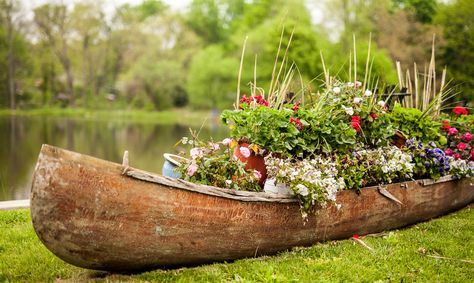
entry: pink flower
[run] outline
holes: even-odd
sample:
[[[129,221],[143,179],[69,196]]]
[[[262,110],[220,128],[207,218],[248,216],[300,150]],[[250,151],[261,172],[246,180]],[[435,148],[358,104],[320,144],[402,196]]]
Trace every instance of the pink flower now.
[[[445,154],[448,156],[452,156],[454,152],[453,151],[453,150],[449,148],[445,150]]]
[[[186,175],[187,174],[189,176],[193,176],[196,172],[198,168],[198,166],[197,165],[193,163],[193,164],[190,165],[187,169]]]
[[[461,159],[461,155],[458,153],[457,152],[454,156],[454,159],[457,160]]]
[[[250,157],[251,153],[249,149],[250,148],[244,147],[240,147],[239,150],[243,157],[244,156],[246,158]]]
[[[260,180],[260,179],[262,176],[261,172],[257,170],[253,170],[255,171],[253,172],[254,176],[256,179]]]
[[[457,134],[458,132],[458,130],[456,128],[452,127],[453,128],[449,128],[448,133],[448,135],[453,136]]]
[[[226,139],[222,140],[222,144],[226,146],[230,145],[232,141],[230,138],[224,138]]]
[[[466,133],[462,136],[462,140],[463,139],[468,142],[470,142],[472,139],[472,134],[468,133]]]
[[[466,144],[461,142],[461,144],[460,142],[457,146],[458,149],[462,151],[466,149],[467,148]]]
[[[474,150],[472,150],[471,153],[471,160],[474,160]]]
[[[219,148],[219,144],[215,143],[209,142],[209,145],[212,150],[218,150]]]
[[[193,160],[194,159],[195,159],[203,157],[204,153],[203,153],[202,149],[198,148],[193,148],[190,150],[190,154]]]

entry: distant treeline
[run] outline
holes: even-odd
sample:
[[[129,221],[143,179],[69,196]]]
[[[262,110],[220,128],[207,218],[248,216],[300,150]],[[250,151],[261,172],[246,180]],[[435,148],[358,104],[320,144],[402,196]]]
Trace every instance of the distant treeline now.
[[[348,64],[353,48],[353,34],[356,39],[358,69],[365,70],[369,33],[372,37],[371,55],[374,59],[372,69],[382,83],[394,84],[398,83],[394,60],[401,61],[403,68],[411,68],[416,61],[421,72],[429,58],[432,36],[436,33],[438,66],[448,66],[448,78],[453,80],[450,85],[458,88],[462,100],[469,102],[474,98],[474,0],[456,0],[439,2],[435,0],[252,0],[195,0],[183,11],[174,11],[160,0],[146,0],[135,6],[127,4],[117,7],[112,11],[98,1],[76,1],[75,5],[62,5],[55,1],[35,7],[32,14],[19,0],[0,0],[0,108],[23,108],[57,107],[161,109],[186,106],[194,108],[230,108],[234,100],[243,41],[248,35],[241,90],[247,93],[254,78],[254,66],[256,61],[257,88],[268,89],[282,30],[286,30],[280,50],[285,50],[293,31],[288,64],[295,63],[300,74],[297,79],[309,84],[315,92],[324,80],[321,53],[330,72],[344,80],[348,80]]]

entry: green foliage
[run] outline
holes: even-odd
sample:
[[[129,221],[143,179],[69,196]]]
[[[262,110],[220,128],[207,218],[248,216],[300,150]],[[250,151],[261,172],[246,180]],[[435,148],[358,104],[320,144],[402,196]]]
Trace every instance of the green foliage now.
[[[62,261],[46,249],[36,236],[29,220],[29,210],[0,212],[0,281],[44,282],[57,280],[78,281],[92,280],[96,281],[165,282],[191,282],[254,281],[260,282],[289,281],[311,282],[316,280],[332,282],[336,280],[353,282],[362,281],[422,281],[427,282],[435,280],[448,282],[454,279],[461,282],[472,282],[471,264],[459,260],[472,260],[474,256],[474,210],[471,206],[458,212],[404,229],[387,232],[378,237],[361,237],[364,242],[375,250],[370,251],[351,240],[331,241],[314,245],[308,248],[297,248],[271,256],[259,256],[255,258],[237,260],[230,263],[218,263],[189,268],[171,269],[167,270],[161,269],[132,275],[99,272],[77,268]],[[20,214],[28,220],[6,225],[3,219],[11,219],[10,214]],[[437,259],[429,256],[442,256],[450,259]]]
[[[459,93],[459,97],[465,101],[472,104],[474,97],[474,18],[471,13],[474,9],[474,1],[466,0],[456,0],[451,3],[441,6],[438,16],[436,20],[443,28],[443,34],[445,43],[443,49],[442,57],[443,63],[447,65],[449,78],[453,79]]]
[[[437,0],[392,0],[396,6],[402,7],[406,9],[414,11],[415,16],[418,21],[424,23],[431,23],[435,15],[436,15],[438,3]]]
[[[439,145],[445,145],[447,141],[445,137],[440,132],[441,124],[435,121],[428,115],[424,115],[423,112],[418,109],[412,108],[406,108],[402,107],[397,103],[390,114],[387,114],[392,124],[408,138],[414,138],[426,143],[432,141]]]
[[[234,90],[237,82],[238,62],[236,58],[226,56],[222,47],[213,45],[205,48],[196,54],[193,58],[188,75],[187,91],[190,93],[190,104],[196,108],[229,108],[234,100]]]

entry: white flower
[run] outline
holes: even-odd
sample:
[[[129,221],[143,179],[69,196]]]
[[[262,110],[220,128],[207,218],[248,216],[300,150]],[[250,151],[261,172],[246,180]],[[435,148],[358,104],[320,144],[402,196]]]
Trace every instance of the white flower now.
[[[360,81],[355,81],[355,87],[359,87],[363,85],[362,84]]]
[[[358,104],[362,102],[362,98],[356,97],[355,97],[353,101],[355,103],[353,104]]]
[[[244,156],[246,158],[250,157],[251,154],[249,149],[246,147],[240,147],[239,150],[243,157]]]
[[[385,101],[381,100],[380,102],[379,100],[377,104],[381,107],[383,107],[381,108],[385,107]]]
[[[347,87],[354,87],[354,83],[352,82],[348,82],[347,85]]]
[[[368,97],[372,96],[372,92],[371,91],[367,89],[364,93],[364,96]]]
[[[336,204],[336,209],[339,210],[341,209],[342,205],[343,204]]]
[[[224,182],[228,185],[231,185],[232,184],[232,180],[227,180]]]
[[[343,104],[342,107],[346,113],[346,114],[351,115],[355,114],[354,113],[354,111],[352,107],[345,107]]]
[[[222,144],[226,146],[230,145],[232,141],[230,138],[224,138],[226,139],[222,140]]]
[[[335,94],[339,94],[341,92],[341,88],[339,87],[335,87],[334,86],[333,91]]]
[[[200,158],[204,156],[204,151],[203,153],[202,149],[198,148],[193,148],[190,150],[190,154],[192,158],[193,159]]]
[[[298,184],[296,187],[298,190],[298,194],[302,196],[307,196],[309,193],[309,191],[307,187],[302,184]]]
[[[181,142],[183,144],[187,144],[188,142],[188,138],[186,137],[182,137]]]

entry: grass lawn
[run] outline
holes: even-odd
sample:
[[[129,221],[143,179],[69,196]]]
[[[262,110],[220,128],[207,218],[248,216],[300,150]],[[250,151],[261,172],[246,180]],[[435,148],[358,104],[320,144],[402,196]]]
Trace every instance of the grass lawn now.
[[[0,109],[0,116],[9,116],[13,115],[18,116],[27,116],[31,117],[36,116],[61,117],[96,120],[117,120],[121,121],[168,124],[176,124],[185,123],[188,125],[199,126],[205,122],[208,124],[214,120],[219,120],[219,113],[213,115],[211,111],[198,110],[192,110],[185,108],[162,111],[127,110],[95,110],[76,108],[40,108],[42,109],[18,110]]]
[[[32,227],[28,210],[4,211],[0,212],[0,281],[26,281],[30,282],[62,280],[69,281],[109,281],[210,282],[232,281],[239,282],[306,282],[325,281],[330,282],[341,281],[350,282],[359,281],[376,282],[407,281],[436,282],[474,282],[474,204],[458,212],[404,229],[393,231],[374,237],[362,237],[363,241],[374,249],[371,251],[352,240],[335,241],[318,244],[310,248],[298,248],[272,256],[239,260],[231,263],[219,263],[190,268],[185,268],[170,270],[156,270],[140,274],[124,275],[86,270],[69,265],[53,255],[41,244]]]

